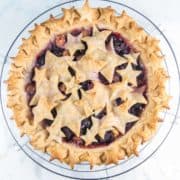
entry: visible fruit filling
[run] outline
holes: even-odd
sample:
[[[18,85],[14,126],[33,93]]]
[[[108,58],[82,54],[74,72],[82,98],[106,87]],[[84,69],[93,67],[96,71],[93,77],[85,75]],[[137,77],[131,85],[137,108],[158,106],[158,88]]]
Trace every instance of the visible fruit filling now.
[[[44,67],[46,59],[46,55],[47,51],[49,51],[58,57],[68,56],[73,55],[72,63],[76,63],[80,62],[83,57],[88,49],[88,43],[82,40],[80,42],[77,38],[89,37],[93,36],[93,27],[88,28],[81,28],[72,30],[69,34],[75,39],[73,43],[81,43],[82,48],[75,50],[72,55],[71,49],[68,48],[68,37],[67,33],[57,35],[53,41],[49,43],[48,47],[44,50],[37,56],[35,61],[35,65],[32,70],[32,76],[27,84],[26,83],[25,89],[28,99],[28,103],[32,100],[36,92],[36,83],[34,80],[34,74],[35,68],[40,69]],[[64,135],[63,141],[68,143],[72,143],[78,146],[85,148],[93,148],[104,145],[108,145],[125,134],[134,126],[137,121],[130,122],[126,123],[125,128],[124,134],[119,131],[115,131],[109,130],[105,131],[104,136],[101,136],[98,134],[95,135],[95,141],[87,145],[82,136],[86,136],[87,132],[93,129],[93,117],[102,124],[108,113],[109,109],[105,105],[105,107],[96,112],[95,111],[87,117],[81,120],[80,123],[79,135],[74,132],[68,126],[64,126],[59,129]],[[136,86],[133,82],[128,82],[128,86],[134,87],[134,93],[140,89],[147,100],[146,89],[147,91],[147,79],[145,66],[143,64],[140,56],[138,56],[136,62],[132,62],[129,67],[126,62],[113,68],[113,72],[112,81],[108,80],[102,71],[97,72],[97,78],[96,80],[106,87],[116,85],[116,83],[120,83],[124,80],[121,73],[127,68],[132,68],[132,70],[136,72],[140,72],[135,81],[137,82]],[[118,33],[116,32],[112,32],[105,41],[104,43],[106,47],[112,46],[110,50],[114,49],[115,54],[123,58],[124,58],[131,53],[136,52],[136,51],[129,42]],[[78,83],[77,94],[80,101],[82,98],[84,93],[88,93],[92,91],[96,85],[92,79],[88,79],[84,81]],[[70,84],[66,84],[62,81],[59,81],[57,87],[60,93],[64,96],[61,100],[61,103],[65,102],[72,96]],[[129,107],[128,113],[140,118],[147,104],[141,103],[136,103]],[[51,110],[52,119],[45,118],[40,122],[41,128],[46,129],[52,125],[58,114],[56,107],[53,107]],[[123,106],[124,103],[126,103],[126,99],[122,99],[121,97],[115,97],[111,99],[113,107],[117,108]],[[69,62],[68,69],[69,74],[72,78],[76,78],[77,74],[76,69],[72,67]],[[32,106],[29,105],[30,111],[33,112],[34,105]],[[105,31],[107,29],[101,29],[101,32]],[[121,94],[126,92],[120,92]],[[98,100],[102,102],[102,99]]]

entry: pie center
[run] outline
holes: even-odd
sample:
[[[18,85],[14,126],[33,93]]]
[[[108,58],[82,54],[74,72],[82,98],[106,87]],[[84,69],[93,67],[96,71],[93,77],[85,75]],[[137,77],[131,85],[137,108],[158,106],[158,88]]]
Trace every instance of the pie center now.
[[[29,119],[31,123],[35,123],[39,128],[48,132],[48,137],[50,140],[59,141],[66,143],[72,143],[81,147],[92,148],[104,145],[108,145],[117,139],[123,136],[134,126],[136,122],[140,120],[141,115],[145,107],[148,102],[146,94],[147,87],[146,70],[141,59],[141,54],[124,38],[118,33],[105,29],[99,29],[95,27],[84,27],[62,34],[57,35],[53,41],[49,43],[47,48],[42,51],[37,57],[28,83],[25,88],[27,95],[27,99],[31,115]]]

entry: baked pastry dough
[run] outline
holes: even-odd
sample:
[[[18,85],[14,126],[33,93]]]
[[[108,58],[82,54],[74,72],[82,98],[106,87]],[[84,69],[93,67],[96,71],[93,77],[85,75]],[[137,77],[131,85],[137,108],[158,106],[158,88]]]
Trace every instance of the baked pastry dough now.
[[[36,26],[28,39],[24,39],[17,55],[13,58],[7,82],[8,90],[8,107],[12,109],[13,113],[13,117],[22,134],[27,134],[30,138],[30,143],[37,149],[49,153],[51,157],[67,163],[72,167],[78,162],[87,161],[92,165],[116,163],[122,159],[133,154],[138,155],[137,146],[148,140],[154,133],[159,120],[158,114],[163,108],[167,108],[169,97],[166,93],[165,88],[165,82],[168,77],[162,66],[163,58],[160,53],[160,49],[157,40],[149,35],[129,16],[128,16],[124,10],[120,16],[116,16],[114,11],[111,7],[103,8],[90,8],[87,1],[81,9],[63,9],[64,14],[63,17],[57,19],[52,16],[46,21]]]

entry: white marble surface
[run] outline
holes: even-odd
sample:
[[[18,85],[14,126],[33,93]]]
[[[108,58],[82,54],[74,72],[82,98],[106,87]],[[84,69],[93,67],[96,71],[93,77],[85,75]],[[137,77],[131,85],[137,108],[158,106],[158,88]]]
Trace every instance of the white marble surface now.
[[[180,145],[179,141],[180,133],[180,119],[177,119],[177,122],[174,127],[168,138],[160,149],[150,159],[140,166],[132,171],[119,177],[112,179],[135,180],[180,180]],[[64,179],[41,168],[28,158],[26,156],[23,152],[19,151],[9,133],[3,119],[1,113],[0,128],[0,180],[17,180],[21,179],[32,180],[55,180]],[[60,2],[60,0],[53,0],[49,1],[39,0],[34,1],[32,0],[1,0],[0,5],[0,20],[1,24],[0,33],[0,58],[2,63],[5,54],[12,41],[17,34],[27,22],[44,10]],[[169,0],[165,1],[161,0],[153,0],[149,1],[139,0],[123,0],[121,1],[142,12],[156,22],[167,36],[171,43],[176,53],[178,60],[180,56],[180,50],[179,52],[180,42],[179,34],[180,26],[180,14],[179,10],[180,4],[180,0]],[[180,61],[178,61],[179,65]]]

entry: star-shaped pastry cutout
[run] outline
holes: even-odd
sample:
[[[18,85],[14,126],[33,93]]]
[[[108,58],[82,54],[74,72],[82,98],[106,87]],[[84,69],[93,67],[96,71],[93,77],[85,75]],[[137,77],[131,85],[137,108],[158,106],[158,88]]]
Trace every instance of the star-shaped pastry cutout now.
[[[126,80],[134,86],[137,86],[137,76],[140,75],[140,74],[142,71],[133,70],[131,63],[128,63],[127,67],[126,68],[126,69],[121,70],[117,70],[117,71],[122,77],[123,81]]]
[[[93,114],[93,109],[88,102],[87,99],[81,98],[80,100],[74,101],[74,103],[76,106],[79,112],[81,112],[81,114],[84,114],[86,118],[87,117],[88,117]]]
[[[76,64],[79,62],[73,61],[68,61],[69,66],[71,66],[74,70],[76,72],[75,75],[75,79],[77,83],[83,82],[83,81],[87,80],[86,74],[84,73],[82,69],[79,68],[81,67],[77,67],[80,65]]]
[[[69,65],[70,66],[74,69],[76,73],[75,78],[76,78],[76,82],[82,82],[88,79],[91,80],[91,79],[94,80],[93,78],[95,78],[95,73],[98,77],[98,73],[108,62],[104,59],[102,58],[105,58],[104,53],[104,52],[102,53],[102,50],[97,50],[93,51],[93,56],[86,54],[85,57],[84,55],[80,61],[67,61]],[[104,54],[101,57],[96,55],[99,52],[101,52],[101,54]]]
[[[109,44],[108,42],[107,48],[108,50],[115,54],[117,54],[114,47],[113,38],[111,38]]]
[[[112,130],[117,127],[120,127],[121,125],[121,124],[117,117],[111,112],[110,112],[105,116],[103,118],[103,120],[102,118],[100,124],[99,128],[98,133],[103,139],[105,134],[105,133],[110,130]]]
[[[115,11],[114,9],[113,9],[109,6],[105,8],[101,8],[100,10],[101,14],[104,14],[104,16],[100,16],[99,20],[100,19],[101,20],[105,20],[106,23],[107,21],[111,23],[113,23],[112,19],[110,18],[114,15]]]
[[[133,104],[139,103],[146,104],[147,104],[147,100],[146,99],[142,93],[134,92],[132,92],[128,94],[128,100],[130,104],[131,107]]]
[[[42,68],[40,69],[36,68],[34,69],[35,71],[35,77],[34,75],[33,79],[36,83],[36,87],[39,87],[44,80],[47,80],[47,72],[46,68]]]
[[[94,140],[95,142],[95,137],[98,133],[99,127],[99,119],[98,119],[94,117],[91,118],[92,120],[93,127],[92,125],[91,129],[87,129],[87,131],[85,135],[81,136],[81,138],[85,140],[86,145],[88,145],[92,143]]]
[[[118,128],[116,125],[116,127],[123,135],[125,132],[126,123],[133,122],[133,121],[137,121],[138,119],[139,118],[135,116],[130,114],[128,111],[129,106],[129,102],[127,101],[122,104],[122,105],[114,107],[113,108],[114,115],[116,116],[116,120],[115,118],[116,122],[118,119],[119,123]]]
[[[111,33],[111,31],[107,30],[101,31],[101,32],[97,30],[97,29],[94,25],[93,30],[93,36],[88,36],[81,39],[86,42],[88,47],[87,51],[85,52],[88,54],[97,49],[97,48],[103,50],[105,52],[107,51],[106,48],[105,42],[107,38]]]
[[[85,46],[84,45],[81,41],[82,34],[81,32],[78,36],[74,36],[69,33],[67,35],[67,41],[65,45],[65,47],[68,51],[69,50],[71,56],[73,56],[76,51],[79,50],[85,49]]]
[[[64,83],[66,87],[66,94],[71,94],[70,98],[74,101],[77,100],[79,100],[79,97],[78,91],[80,91],[80,90],[81,86],[81,84],[80,86],[78,82],[77,84],[75,77],[71,77],[73,78],[68,82],[66,82]],[[79,92],[80,93],[82,92],[80,92]]]
[[[133,53],[135,52],[128,54],[124,54],[122,58],[125,58],[126,59],[128,63],[132,63],[136,65],[137,65],[137,61],[138,57],[140,54],[141,53]],[[115,54],[117,54],[114,47],[113,38],[111,38],[109,43],[108,46],[108,50]]]
[[[102,50],[98,48],[96,49],[94,49],[91,54],[87,55],[86,57],[96,61],[100,60],[104,60],[105,61],[106,60],[106,56],[107,56],[106,52],[105,52]]]
[[[99,59],[97,59],[92,56],[87,54],[87,55],[82,58],[80,62],[79,60],[76,64],[76,68],[77,68],[83,72],[86,76],[86,79],[89,79],[90,78],[92,73],[98,73],[108,62],[104,59],[102,59],[103,57]],[[96,50],[95,52],[93,51],[92,53],[96,53]]]
[[[92,22],[93,20],[98,18],[100,14],[99,13],[98,9],[94,8],[90,8],[89,5],[88,0],[86,0],[82,8],[77,10],[79,11],[77,12],[79,12],[81,16],[81,20],[89,20],[87,21]]]
[[[129,86],[128,85],[127,81],[122,81],[124,82],[120,82],[109,85],[110,90],[111,94],[110,95],[110,99],[111,101],[117,99],[115,98],[121,97],[122,100],[126,100],[129,94],[130,93],[134,90]]]
[[[63,14],[63,19],[64,23],[63,24],[64,26],[68,25],[69,28],[69,23],[71,26],[78,17],[79,19],[79,14],[76,12],[74,7],[68,9],[62,8],[62,9],[64,16]],[[59,24],[62,25],[62,23]]]
[[[83,113],[82,115],[81,113],[73,102],[69,99],[67,100],[62,102],[57,108],[57,115],[55,119],[55,121],[59,121],[59,126],[62,127],[66,127],[70,128],[78,137],[80,134],[81,121],[84,117]],[[64,135],[61,131],[61,136],[64,137]]]
[[[65,95],[61,93],[61,92],[58,88],[59,79],[58,75],[53,75],[55,76],[50,77],[49,82],[49,91],[47,95],[48,98],[53,102],[57,103],[64,99],[65,97]]]
[[[54,119],[52,115],[51,111],[55,104],[48,100],[46,97],[42,96],[41,98],[40,96],[37,106],[35,106],[32,110],[32,111],[34,115],[34,122],[37,123],[41,122],[43,119],[47,119],[52,120]]]
[[[132,54],[128,54],[122,55],[129,61],[127,62],[132,63],[136,65],[137,65],[137,61],[138,57],[140,54],[141,53],[130,53]]]
[[[101,109],[103,109],[106,105],[110,103],[109,96],[109,92],[108,88],[99,82],[93,81],[94,85],[94,88],[90,89],[92,90],[85,91],[82,93],[82,97],[87,100],[92,109],[94,109],[94,111]]]
[[[35,75],[34,80],[36,83],[36,92],[32,99],[31,99],[30,103],[31,107],[32,105],[36,105],[38,101],[42,95],[46,96],[52,102],[57,102],[61,100],[62,99],[64,99],[64,95],[58,90],[58,85],[59,79],[58,75],[54,75],[49,78],[51,79],[47,79],[46,74],[46,69],[44,68],[41,69],[35,68]]]
[[[58,64],[62,65],[62,63],[68,64],[69,61],[72,61],[73,58],[69,56],[66,56],[58,57],[51,52],[49,51],[46,52],[45,61],[45,66],[47,69],[51,69],[53,67],[58,65],[56,64],[60,65]]]
[[[72,57],[68,56],[58,57],[53,54],[49,51],[46,52],[45,63],[45,67],[47,70],[47,76],[52,77],[50,76],[57,75],[58,75],[59,79],[59,81],[64,81],[62,82],[70,81],[72,76],[70,74],[68,70],[69,65],[68,64],[69,61],[72,61]]]
[[[32,105],[36,105],[37,104],[39,99],[42,94],[43,94],[47,95],[49,90],[48,91],[49,86],[48,79],[46,77],[46,70],[45,68],[39,69],[35,68],[35,75],[33,79],[36,83],[36,92],[32,99],[31,99],[30,103],[31,107]]]
[[[117,55],[112,53],[113,52],[108,52],[106,55],[106,57],[107,65],[100,71],[109,82],[112,82],[114,74],[115,69],[116,67],[121,65],[127,62],[125,59]]]

